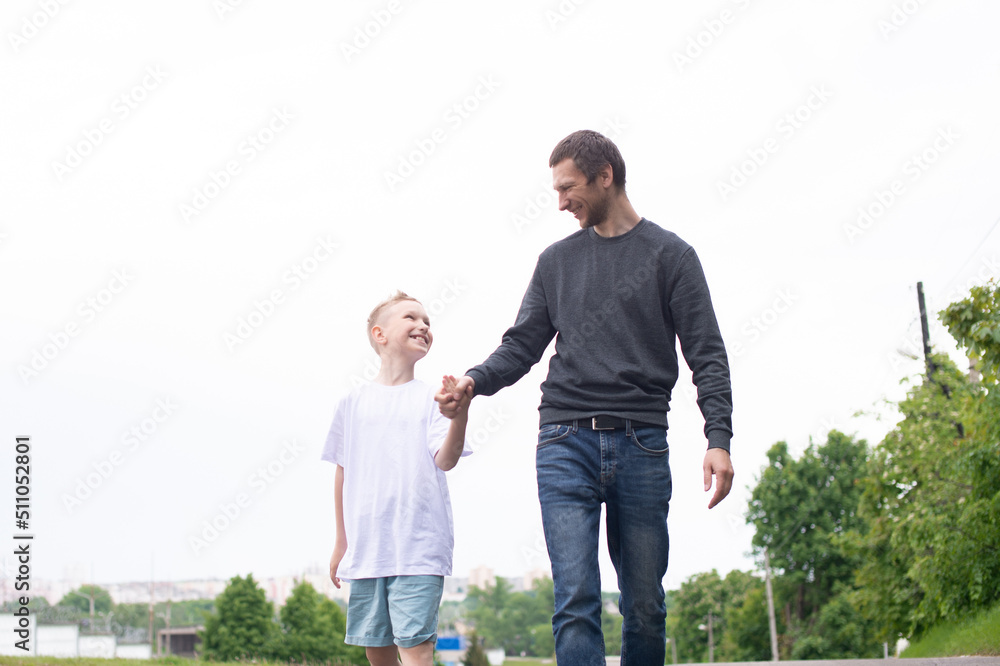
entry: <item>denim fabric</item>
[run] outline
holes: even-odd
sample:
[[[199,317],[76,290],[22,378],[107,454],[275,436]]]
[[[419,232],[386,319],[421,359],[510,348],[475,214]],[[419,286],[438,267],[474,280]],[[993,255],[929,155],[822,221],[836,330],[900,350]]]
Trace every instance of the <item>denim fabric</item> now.
[[[665,607],[662,580],[667,570],[668,550],[667,514],[672,491],[666,430],[660,427],[631,427],[631,421],[626,428],[596,431],[574,425],[543,425],[539,431],[536,461],[538,488],[544,531],[553,574],[555,599],[553,625],[558,663],[585,666],[605,664],[601,623],[601,585],[598,561],[599,522],[602,502],[607,506],[606,523],[610,556],[617,572],[620,593],[619,606],[623,616],[622,666],[645,666],[665,663]]]
[[[444,577],[435,575],[409,575],[352,580],[347,614],[345,643],[359,646],[380,647],[395,645],[406,648],[414,647],[437,637],[438,610],[442,599]]]

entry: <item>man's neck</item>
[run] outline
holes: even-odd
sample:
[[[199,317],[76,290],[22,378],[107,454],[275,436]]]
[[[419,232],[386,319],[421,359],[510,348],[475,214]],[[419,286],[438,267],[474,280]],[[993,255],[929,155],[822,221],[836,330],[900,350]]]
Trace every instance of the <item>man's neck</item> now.
[[[603,237],[615,237],[625,234],[637,225],[641,219],[634,209],[626,196],[622,194],[612,202],[606,219],[601,224],[593,226],[594,232]]]

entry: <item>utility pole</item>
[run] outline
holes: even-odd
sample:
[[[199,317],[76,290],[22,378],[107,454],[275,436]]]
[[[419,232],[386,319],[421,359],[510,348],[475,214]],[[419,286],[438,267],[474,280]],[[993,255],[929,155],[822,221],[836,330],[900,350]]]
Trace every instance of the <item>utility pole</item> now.
[[[766,592],[768,608],[770,635],[772,654],[772,661],[776,662],[779,661],[779,656],[777,638],[775,613],[771,579],[771,569],[768,548],[764,547]]]
[[[711,611],[709,611],[708,618],[709,659],[709,663],[714,663],[714,649],[713,626],[713,616]]]
[[[921,324],[923,348],[928,379],[931,380],[934,371],[934,367],[931,358],[931,350],[929,336],[929,329],[922,281],[917,283],[917,288],[919,309]]]
[[[155,640],[154,631],[154,570],[153,557],[151,553],[151,571],[149,587],[150,592],[150,596],[148,612],[148,632],[151,648],[159,646],[152,642]]]

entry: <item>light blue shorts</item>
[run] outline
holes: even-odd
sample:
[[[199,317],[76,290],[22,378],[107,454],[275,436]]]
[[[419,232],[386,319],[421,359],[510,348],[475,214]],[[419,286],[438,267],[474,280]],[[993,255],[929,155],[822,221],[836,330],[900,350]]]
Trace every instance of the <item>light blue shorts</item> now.
[[[384,647],[394,645],[405,648],[415,647],[428,640],[435,640],[439,609],[443,592],[444,576],[427,575],[397,576],[352,580],[347,614],[345,643],[369,647]]]

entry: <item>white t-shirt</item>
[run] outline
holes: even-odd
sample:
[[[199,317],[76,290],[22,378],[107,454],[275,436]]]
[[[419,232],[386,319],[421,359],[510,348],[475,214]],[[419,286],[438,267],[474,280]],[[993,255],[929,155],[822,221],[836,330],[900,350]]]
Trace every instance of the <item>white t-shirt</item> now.
[[[339,402],[321,458],[344,467],[343,505],[348,548],[338,570],[338,577],[348,580],[401,575],[450,575],[452,570],[453,532],[451,504],[445,474],[434,462],[434,456],[443,443],[451,421],[442,415],[433,397],[435,391],[418,379],[402,385],[390,386],[373,383],[357,388]],[[463,445],[463,456],[470,454],[467,440]]]

